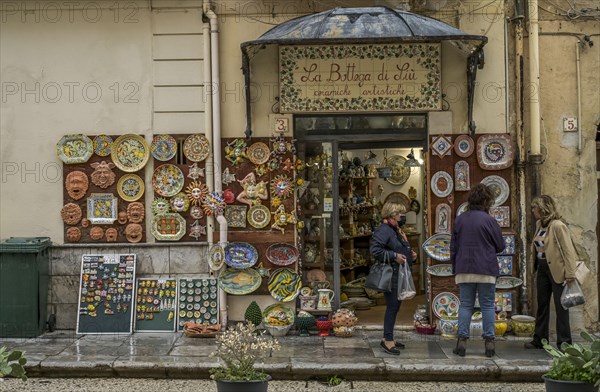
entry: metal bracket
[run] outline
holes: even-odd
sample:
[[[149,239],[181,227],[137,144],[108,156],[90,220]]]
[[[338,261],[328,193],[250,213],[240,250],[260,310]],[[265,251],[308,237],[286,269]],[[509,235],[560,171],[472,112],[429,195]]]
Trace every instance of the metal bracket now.
[[[467,63],[467,87],[468,109],[468,126],[471,138],[475,135],[476,125],[473,119],[473,107],[476,77],[478,69],[483,69],[485,62],[483,48],[478,48],[475,52],[468,56]]]

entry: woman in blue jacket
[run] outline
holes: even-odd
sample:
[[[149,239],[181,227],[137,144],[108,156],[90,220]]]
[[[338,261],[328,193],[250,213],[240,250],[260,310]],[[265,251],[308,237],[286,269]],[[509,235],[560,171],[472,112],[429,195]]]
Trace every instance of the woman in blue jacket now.
[[[391,263],[393,270],[391,291],[384,293],[386,304],[386,309],[384,317],[384,338],[381,342],[382,347],[388,354],[400,355],[399,349],[406,347],[403,343],[394,340],[394,328],[397,314],[400,308],[401,302],[398,298],[398,283],[399,265],[408,262],[410,266],[416,258],[416,254],[411,248],[405,234],[402,232],[401,228],[406,222],[406,208],[401,204],[390,202],[386,202],[383,206],[381,212],[383,222],[374,232],[371,239],[370,252],[375,260],[381,262],[387,261]]]
[[[485,341],[485,356],[490,357],[495,356],[495,285],[496,279],[499,274],[499,267],[496,254],[502,251],[505,246],[500,226],[495,219],[489,215],[489,209],[493,205],[495,198],[493,191],[486,185],[479,183],[471,191],[468,197],[468,210],[457,217],[452,232],[450,248],[452,267],[455,278],[460,290],[460,306],[458,320],[458,341],[453,353],[464,357],[466,349],[466,343],[470,333],[470,326],[476,295],[478,297],[483,320],[483,337]]]

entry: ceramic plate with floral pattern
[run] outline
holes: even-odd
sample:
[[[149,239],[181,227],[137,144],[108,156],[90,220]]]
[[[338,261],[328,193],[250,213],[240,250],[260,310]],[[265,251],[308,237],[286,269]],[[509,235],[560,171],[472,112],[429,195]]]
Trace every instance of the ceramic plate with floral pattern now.
[[[149,148],[144,138],[138,135],[131,134],[127,134],[119,137],[114,141],[111,153],[111,157],[116,166],[123,171],[128,172],[135,172],[142,169],[146,164],[149,158],[150,153]]]
[[[210,152],[210,147],[209,142],[205,135],[201,134],[196,134],[188,137],[185,141],[183,147],[183,152],[187,159],[194,162],[199,162],[205,160],[208,156]]]
[[[102,157],[110,155],[112,150],[113,140],[110,136],[106,135],[99,135],[94,138],[93,143],[94,152],[99,156],[103,156]]]
[[[177,144],[175,139],[170,135],[164,134],[159,135],[155,135],[151,144],[150,149],[153,157],[158,160],[163,161],[168,161],[176,155],[177,151]]]
[[[135,174],[127,174],[120,178],[117,185],[117,191],[120,197],[126,201],[130,201],[130,202],[138,200],[143,194],[145,188],[143,180],[139,176]]]
[[[87,219],[93,224],[112,224],[117,219],[118,203],[118,199],[113,194],[107,193],[92,193],[87,200]]]
[[[259,229],[263,228],[267,226],[271,220],[271,213],[267,207],[263,205],[254,205],[256,206],[251,206],[247,214],[247,219],[249,224],[253,227]]]
[[[185,178],[181,170],[177,166],[170,164],[164,164],[155,169],[152,179],[152,184],[155,192],[160,195],[166,197],[171,197],[179,193],[183,189]]]
[[[71,134],[67,135],[64,135],[57,144],[57,156],[66,164],[74,164],[87,162],[91,156],[94,150],[92,140],[87,136],[80,134]]]
[[[258,165],[266,163],[269,159],[271,153],[268,145],[262,142],[256,142],[249,146],[247,150],[247,155],[249,160],[254,164]]]
[[[458,317],[460,302],[459,298],[451,292],[442,292],[435,296],[432,303],[432,309],[435,315],[439,318],[453,318]]]

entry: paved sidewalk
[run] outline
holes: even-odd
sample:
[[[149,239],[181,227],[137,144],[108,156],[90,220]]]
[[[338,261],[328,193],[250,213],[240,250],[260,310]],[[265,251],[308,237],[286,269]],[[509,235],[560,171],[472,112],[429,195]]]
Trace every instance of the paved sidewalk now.
[[[551,360],[544,350],[525,350],[522,345],[527,339],[510,336],[497,339],[496,357],[485,358],[483,340],[471,339],[468,344],[466,357],[462,358],[451,353],[456,342],[436,335],[426,336],[411,332],[396,332],[396,338],[405,342],[407,347],[397,356],[386,354],[380,347],[381,331],[360,330],[349,338],[311,336],[307,337],[291,336],[280,338],[282,348],[264,361],[264,370],[276,379],[305,380],[311,377],[338,375],[350,380],[405,381],[471,381],[539,382],[541,376],[549,367]],[[215,348],[214,338],[188,338],[179,333],[136,333],[132,335],[75,335],[73,331],[60,331],[32,339],[0,339],[0,344],[15,349],[25,350],[28,360],[27,369],[29,377],[68,377],[209,378],[209,369],[218,366],[215,359],[208,356]]]

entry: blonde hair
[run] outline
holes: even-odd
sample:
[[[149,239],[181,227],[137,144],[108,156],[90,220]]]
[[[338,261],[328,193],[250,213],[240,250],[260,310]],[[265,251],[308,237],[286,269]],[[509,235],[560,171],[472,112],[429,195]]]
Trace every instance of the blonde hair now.
[[[540,219],[543,226],[546,226],[550,221],[554,220],[561,219],[561,215],[559,213],[555,202],[551,196],[546,195],[542,195],[533,199],[531,206],[539,208],[540,215]]]
[[[403,204],[392,202],[386,202],[383,206],[381,211],[381,215],[383,219],[388,219],[386,218],[392,217],[398,214],[399,213],[406,213],[406,208]]]

